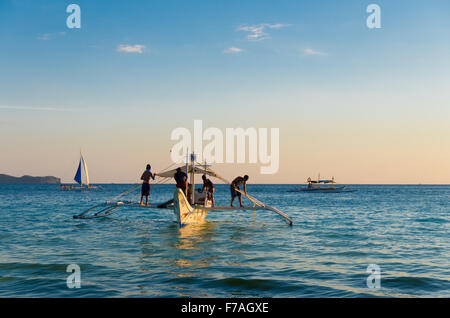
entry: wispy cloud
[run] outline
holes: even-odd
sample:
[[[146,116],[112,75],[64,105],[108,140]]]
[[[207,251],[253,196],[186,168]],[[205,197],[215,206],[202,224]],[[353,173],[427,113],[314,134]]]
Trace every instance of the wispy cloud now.
[[[54,39],[58,37],[65,36],[66,34],[66,32],[56,32],[52,33],[46,33],[38,35],[37,39],[46,41]]]
[[[247,34],[247,39],[250,41],[260,41],[271,38],[270,34],[266,31],[269,29],[278,29],[289,26],[288,24],[269,24],[265,23],[265,24],[252,25],[248,26],[239,26],[236,30],[241,31],[249,32],[248,36]]]
[[[72,109],[61,108],[51,107],[37,107],[17,106],[8,106],[0,105],[0,109],[13,110],[24,110],[29,111],[27,110],[36,111],[55,111],[59,112],[72,111]]]
[[[302,52],[304,56],[325,56],[329,55],[327,53],[316,50],[309,48],[305,48],[307,49],[303,49]]]
[[[234,54],[243,52],[243,49],[236,47],[230,47],[225,50],[224,49],[224,53],[229,54]]]
[[[120,52],[129,53],[135,53],[142,54],[144,49],[145,49],[145,45],[135,44],[137,45],[127,45],[121,44],[117,47],[116,51]]]

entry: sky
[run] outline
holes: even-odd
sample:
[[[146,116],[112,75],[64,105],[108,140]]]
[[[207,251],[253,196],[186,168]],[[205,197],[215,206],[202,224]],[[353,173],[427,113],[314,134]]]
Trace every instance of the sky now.
[[[446,0],[424,1],[274,1],[258,0],[122,1],[0,0],[0,173],[13,175],[58,176],[65,182],[73,182],[81,150],[87,162],[92,183],[136,183],[148,162],[156,173],[171,164],[170,150],[176,142],[170,139],[172,131],[180,126],[193,130],[194,120],[202,120],[204,128],[279,128],[279,168],[276,174],[260,174],[260,164],[218,164],[215,169],[230,180],[237,175],[250,174],[251,182],[301,184],[310,176],[334,177],[339,183],[386,184],[450,184],[450,2]],[[73,2],[81,7],[81,28],[68,29],[66,7]],[[368,4],[378,4],[381,10],[381,28],[369,29],[366,24]]]

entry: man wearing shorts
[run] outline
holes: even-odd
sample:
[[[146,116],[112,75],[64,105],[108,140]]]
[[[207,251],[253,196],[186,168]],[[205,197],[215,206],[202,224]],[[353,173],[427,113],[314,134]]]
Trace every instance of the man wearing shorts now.
[[[246,182],[247,182],[249,178],[248,174],[243,177],[239,176],[235,178],[232,182],[230,186],[231,198],[231,203],[230,205],[232,208],[234,199],[237,195],[239,201],[240,207],[243,207],[242,202],[241,193],[236,190],[240,190],[239,185],[243,184],[243,189],[245,194],[246,192]]]
[[[147,164],[146,169],[142,175],[141,178],[143,181],[141,192],[141,196],[140,205],[144,204],[143,203],[143,198],[145,195],[146,200],[145,205],[148,206],[148,200],[150,193],[150,178],[155,179],[155,174],[151,173],[151,168],[150,164]]]

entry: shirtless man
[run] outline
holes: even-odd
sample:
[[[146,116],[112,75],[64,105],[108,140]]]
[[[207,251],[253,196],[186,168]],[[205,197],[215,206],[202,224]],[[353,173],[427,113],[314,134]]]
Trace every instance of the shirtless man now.
[[[232,182],[230,186],[231,198],[231,203],[230,205],[232,208],[234,199],[237,196],[239,200],[240,207],[243,207],[242,202],[241,193],[236,190],[240,190],[239,185],[243,184],[243,188],[245,195],[246,193],[246,182],[247,182],[249,178],[248,174],[243,177],[239,176],[235,178]]]
[[[147,164],[146,169],[143,173],[141,177],[141,181],[142,179],[143,181],[141,192],[141,196],[140,205],[144,204],[143,203],[143,198],[145,195],[146,200],[145,205],[148,206],[148,200],[150,193],[150,178],[155,179],[155,174],[152,173],[150,164]]]
[[[175,175],[174,173],[174,178],[176,182],[176,187],[182,189],[186,196],[187,194],[187,175],[182,170],[181,172],[181,168],[177,168]]]

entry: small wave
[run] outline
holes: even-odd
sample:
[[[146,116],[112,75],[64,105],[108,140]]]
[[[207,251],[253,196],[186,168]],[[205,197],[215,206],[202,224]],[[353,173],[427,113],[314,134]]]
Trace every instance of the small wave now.
[[[416,222],[434,223],[449,223],[449,221],[445,219],[439,218],[420,218],[412,220]]]
[[[284,283],[276,280],[260,279],[255,279],[233,278],[226,278],[224,279],[216,280],[212,283],[219,286],[222,285],[230,287],[240,288],[246,290],[264,290],[279,289]]]
[[[28,263],[0,263],[0,270],[24,270],[41,271],[39,270],[46,271],[65,271],[67,266],[68,265],[60,264],[50,264]]]
[[[403,291],[407,290],[411,292],[418,293],[425,291],[433,291],[450,290],[450,281],[436,278],[424,277],[405,276],[403,277],[394,277],[382,278],[381,284],[383,288],[384,287],[399,289]]]

